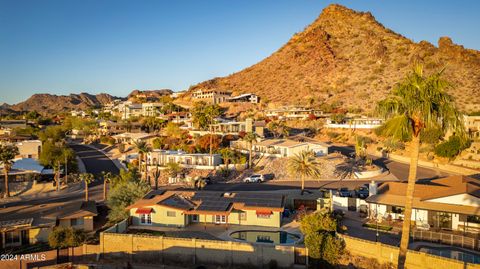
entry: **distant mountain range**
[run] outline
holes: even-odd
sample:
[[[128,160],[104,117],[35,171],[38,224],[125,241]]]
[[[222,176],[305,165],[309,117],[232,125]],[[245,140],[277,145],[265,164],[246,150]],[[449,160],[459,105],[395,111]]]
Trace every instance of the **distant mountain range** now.
[[[70,111],[75,109],[82,110],[101,106],[111,102],[116,99],[126,100],[141,97],[145,97],[148,99],[154,99],[165,95],[169,95],[174,92],[169,89],[163,89],[159,90],[148,90],[144,91],[138,90],[133,90],[126,98],[122,97],[116,97],[109,94],[103,93],[95,95],[85,93],[65,95],[41,94],[35,94],[26,100],[17,104],[13,105],[6,104],[0,105],[0,115],[11,114],[17,114],[24,111],[32,111],[34,110],[41,113],[52,114],[60,112]]]
[[[200,83],[190,88],[189,92],[199,88],[214,88],[231,90],[236,94],[251,92],[260,96],[264,101],[281,105],[306,104],[320,105],[324,103],[340,107],[371,111],[378,100],[387,95],[395,84],[400,81],[416,62],[423,63],[427,72],[445,68],[445,77],[455,86],[448,92],[454,96],[460,109],[466,112],[480,111],[480,51],[466,49],[459,45],[453,44],[451,38],[441,37],[437,47],[426,41],[417,43],[384,27],[369,13],[357,12],[339,5],[331,5],[326,7],[318,18],[301,32],[294,35],[284,46],[259,63],[226,77],[216,78]],[[185,101],[189,101],[187,93]]]

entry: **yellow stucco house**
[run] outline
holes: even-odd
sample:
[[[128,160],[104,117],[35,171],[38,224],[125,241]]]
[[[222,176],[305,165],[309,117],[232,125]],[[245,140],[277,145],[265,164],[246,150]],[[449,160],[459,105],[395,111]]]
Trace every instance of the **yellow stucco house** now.
[[[53,229],[58,226],[68,227],[89,232],[94,231],[94,217],[98,215],[95,201],[75,201],[70,203],[57,203],[43,204],[32,206],[25,205],[8,207],[0,209],[0,249],[6,248],[17,247],[23,245],[35,244],[39,242],[48,242],[48,236]]]
[[[236,225],[246,225],[270,227],[280,227],[281,223],[282,213],[284,209],[285,197],[280,194],[248,193],[247,192],[231,193],[208,191],[189,192],[183,191],[152,191],[143,198],[127,208],[129,211],[132,225],[185,227],[192,223],[211,223],[225,225],[233,224]]]

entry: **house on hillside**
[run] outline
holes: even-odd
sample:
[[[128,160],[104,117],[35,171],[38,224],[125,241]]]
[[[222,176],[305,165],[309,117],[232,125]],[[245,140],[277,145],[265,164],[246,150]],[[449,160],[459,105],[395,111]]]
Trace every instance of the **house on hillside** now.
[[[302,107],[298,107],[294,106],[295,107],[283,107],[265,110],[265,116],[272,119],[287,120],[303,120],[320,118],[326,116],[323,111],[311,108]]]
[[[204,224],[216,224],[229,226],[229,224],[242,225],[249,225],[280,228],[285,201],[285,197],[280,194],[250,193],[230,193],[207,191],[190,192],[178,191],[153,191],[134,204],[127,207],[129,211],[132,225],[137,226],[162,226],[185,227],[191,224],[199,223]]]
[[[228,91],[224,90],[212,89],[198,89],[193,92],[192,97],[194,101],[204,101],[208,103],[217,104],[221,103],[226,102],[228,101],[232,93]]]
[[[186,168],[199,169],[212,169],[222,163],[222,159],[220,154],[196,153],[187,153],[183,151],[179,150],[163,150],[155,149],[147,154],[147,161],[149,168],[154,168],[157,164],[160,166],[165,166],[169,163],[174,163],[178,164],[182,167]]]
[[[1,120],[0,123],[0,135],[11,135],[13,130],[17,128],[23,129],[27,127],[27,121],[25,120]]]
[[[42,142],[39,140],[23,140],[25,141],[20,141],[15,143],[15,146],[19,149],[19,154],[15,157],[18,158],[29,158],[38,159],[40,155],[42,147]]]
[[[125,132],[127,133],[122,133],[115,135],[112,136],[116,143],[134,144],[140,141],[146,141],[154,137],[155,137],[155,135],[146,133],[133,133]]]
[[[327,119],[325,127],[327,128],[334,129],[373,129],[380,127],[384,122],[384,120],[379,118],[360,117],[358,118],[346,118],[344,121],[340,122],[336,122],[332,119]]]
[[[417,182],[415,186],[413,205],[413,210],[411,220],[416,227],[422,229],[439,229],[474,232],[480,234],[480,180],[464,176],[451,176],[445,178],[435,179],[428,182]],[[368,197],[366,200],[369,206],[370,215],[375,216],[377,211],[379,216],[386,220],[404,220],[404,214],[405,197],[407,182],[387,182],[380,186],[377,193]]]
[[[464,122],[465,128],[472,139],[476,139],[480,138],[480,116],[469,116],[465,115],[464,118]]]
[[[189,134],[193,136],[197,134],[200,135],[204,135],[212,133],[219,135],[234,135],[238,136],[242,133],[254,132],[258,137],[265,137],[266,125],[265,121],[254,121],[250,118],[248,118],[244,121],[230,121],[218,122],[209,126],[208,130],[202,131],[204,130],[190,130]]]
[[[304,142],[296,141],[288,139],[266,139],[259,142],[253,143],[252,150],[254,153],[261,154],[268,156],[286,157],[290,157],[301,152],[305,150],[310,150],[314,152],[316,156],[323,156],[328,154],[330,146],[328,144],[321,142]],[[247,142],[242,140],[238,140],[236,141],[231,141],[230,146],[231,148],[244,151],[248,151],[249,146]]]
[[[89,232],[94,231],[94,219],[98,214],[95,203],[95,201],[77,201],[65,204],[55,203],[51,203],[39,205],[33,205],[13,206],[5,208],[0,208],[0,249],[2,249],[24,245],[35,244],[41,242],[48,242],[48,236],[54,227],[58,226],[71,227]]]
[[[247,93],[232,97],[231,97],[226,101],[231,102],[237,103],[239,102],[248,103],[259,103],[260,99],[258,96],[252,93]]]

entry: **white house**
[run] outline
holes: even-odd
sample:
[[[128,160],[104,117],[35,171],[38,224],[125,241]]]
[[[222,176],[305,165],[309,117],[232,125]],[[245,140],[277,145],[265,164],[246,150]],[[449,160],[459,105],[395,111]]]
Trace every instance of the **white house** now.
[[[270,156],[289,157],[299,153],[305,150],[312,150],[316,156],[323,156],[328,154],[330,146],[324,143],[320,142],[301,142],[288,139],[268,139],[253,143],[252,150],[253,152],[262,154]],[[237,149],[241,150],[248,151],[248,142],[241,140],[231,141],[230,145],[233,149]]]
[[[331,119],[327,119],[326,125],[325,126],[326,128],[335,129],[374,129],[379,127],[383,124],[384,120],[383,119],[375,118],[362,117],[358,118],[348,118],[343,122],[336,122]]]
[[[216,166],[220,165],[222,161],[220,154],[197,153],[187,153],[183,151],[161,150],[156,149],[152,151],[147,154],[147,162],[149,167],[152,168],[158,164],[160,166],[165,166],[169,163],[176,163],[185,168],[202,169],[212,169]]]
[[[480,180],[474,178],[463,176],[451,176],[449,177],[432,180],[428,182],[417,182],[415,186],[413,205],[413,210],[411,220],[418,228],[427,229],[437,229],[454,230],[474,232],[480,233]],[[378,213],[379,218],[387,220],[404,220],[404,214],[405,197],[407,182],[386,182],[378,188],[378,193],[370,196],[366,200],[369,205],[369,210],[371,215]]]
[[[256,95],[252,93],[246,93],[237,96],[231,97],[228,100],[228,102],[242,102],[255,103],[259,103],[259,99],[261,99]]]
[[[228,91],[224,90],[210,89],[199,89],[195,91],[194,91],[192,95],[193,99],[197,101],[204,101],[210,103],[216,104],[224,102],[227,102],[230,97],[232,93]]]
[[[132,144],[141,141],[145,141],[149,139],[154,137],[154,135],[153,134],[143,133],[133,133],[125,132],[127,133],[116,134],[118,135],[113,135],[112,138],[114,138],[116,143],[123,143]]]

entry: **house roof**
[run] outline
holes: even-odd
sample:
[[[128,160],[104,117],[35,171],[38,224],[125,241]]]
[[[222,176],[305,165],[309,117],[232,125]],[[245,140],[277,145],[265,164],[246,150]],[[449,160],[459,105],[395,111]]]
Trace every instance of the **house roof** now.
[[[112,136],[114,138],[123,138],[138,139],[143,139],[151,137],[155,136],[154,135],[146,133],[133,133],[125,132],[127,133],[123,133]]]
[[[26,171],[40,174],[44,170],[44,166],[40,165],[38,161],[36,159],[30,158],[22,158],[24,159],[19,159],[15,161],[12,167],[13,173],[15,169],[16,170],[25,172]]]
[[[423,209],[456,213],[474,215],[480,215],[480,210],[475,206],[455,204],[455,203],[436,202],[431,200],[438,198],[442,198],[464,194],[470,195],[476,198],[480,198],[480,180],[464,176],[451,176],[445,178],[437,179],[426,182],[420,182],[416,183],[414,192],[413,207],[419,209]],[[381,185],[378,190],[378,194],[370,196],[366,200],[367,202],[397,206],[404,206],[407,182],[388,182]]]
[[[328,147],[330,146],[326,144],[321,142],[301,142],[289,139],[267,139],[254,144],[260,146],[272,147],[270,146],[285,147],[289,147],[287,148],[295,147],[307,144],[319,145],[320,146]]]
[[[246,192],[232,193],[228,193],[213,191],[201,191],[197,192],[179,191],[165,191],[167,192],[151,193],[147,194],[144,198],[129,206],[128,209],[159,205],[160,206],[165,206],[181,210],[188,214],[228,213],[233,209],[268,209],[272,211],[283,211],[284,201],[284,196],[280,194],[250,193]]]
[[[70,219],[83,217],[88,216],[97,216],[98,214],[95,201],[78,201],[66,206],[58,216],[59,219]]]

